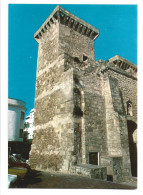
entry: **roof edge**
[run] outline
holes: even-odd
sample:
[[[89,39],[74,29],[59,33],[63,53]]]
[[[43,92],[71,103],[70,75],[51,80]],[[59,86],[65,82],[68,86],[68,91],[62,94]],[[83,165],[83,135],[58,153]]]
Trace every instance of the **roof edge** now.
[[[108,60],[109,62],[113,62],[117,60],[121,61],[127,64],[133,68],[137,70],[137,65],[136,65],[133,63],[122,57],[118,55],[117,55],[113,57]]]
[[[68,25],[71,29],[72,27],[75,31],[75,27],[74,29],[75,25],[77,28],[76,30],[80,32],[82,34],[84,34],[88,36],[92,39],[95,40],[99,35],[99,30],[78,17],[66,10],[59,5],[58,5],[49,16],[41,26],[36,32],[34,35],[34,37],[36,40],[41,38],[44,33],[56,22],[54,21],[58,21],[60,23]]]

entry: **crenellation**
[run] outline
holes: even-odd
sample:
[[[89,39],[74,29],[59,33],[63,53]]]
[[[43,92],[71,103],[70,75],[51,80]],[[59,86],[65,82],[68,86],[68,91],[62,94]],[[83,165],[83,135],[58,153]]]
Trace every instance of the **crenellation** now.
[[[79,18],[70,13],[59,6],[59,7],[56,8],[44,23],[35,34],[34,36],[36,40],[41,38],[43,33],[47,30],[47,24],[50,27],[54,24],[58,22],[67,26],[71,28],[72,30],[72,28],[78,32],[82,34],[86,35],[92,39],[95,40],[99,34],[99,33],[98,29],[95,28],[90,25]],[[89,34],[82,33],[85,32],[81,29],[85,28],[89,29]],[[90,36],[91,32],[93,32],[92,35],[93,36]],[[46,27],[44,31],[44,29],[45,25]]]

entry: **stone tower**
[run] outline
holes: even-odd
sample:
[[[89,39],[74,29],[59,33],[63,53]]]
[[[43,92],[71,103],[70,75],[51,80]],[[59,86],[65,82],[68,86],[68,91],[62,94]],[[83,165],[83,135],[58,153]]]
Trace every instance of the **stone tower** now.
[[[132,121],[137,119],[136,96],[136,66],[130,62],[119,56],[116,56],[107,61],[95,61],[94,48],[94,40],[98,37],[99,33],[98,29],[90,25],[62,8],[58,5],[55,9],[35,34],[35,39],[38,43],[37,77],[36,82],[35,109],[35,117],[34,121],[35,125],[34,135],[30,155],[31,167],[37,169],[51,171],[59,171],[73,173],[80,173],[102,179],[106,179],[106,174],[115,181],[122,181],[131,177],[131,162],[130,158],[127,116],[129,113]]]

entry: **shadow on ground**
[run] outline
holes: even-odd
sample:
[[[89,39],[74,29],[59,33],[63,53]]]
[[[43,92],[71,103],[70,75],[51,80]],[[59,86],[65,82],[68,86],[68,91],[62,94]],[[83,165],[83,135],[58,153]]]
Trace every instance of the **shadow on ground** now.
[[[42,171],[31,170],[31,171],[24,180],[20,182],[18,188],[37,188],[60,189],[136,189],[136,187],[129,185],[119,184],[111,182],[104,181],[93,179],[86,177],[77,175],[73,175],[57,173],[42,172]]]
[[[19,180],[18,183],[18,188],[25,188],[29,185],[34,185],[35,187],[36,183],[38,183],[42,182],[42,180],[41,175],[42,177],[41,171],[31,170],[30,171],[23,180]]]

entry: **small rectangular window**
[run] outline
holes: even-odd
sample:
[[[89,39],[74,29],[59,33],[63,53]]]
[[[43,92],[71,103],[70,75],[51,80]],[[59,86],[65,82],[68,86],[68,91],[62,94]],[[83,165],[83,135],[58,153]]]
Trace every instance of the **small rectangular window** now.
[[[24,119],[24,117],[25,113],[23,112],[21,112],[21,119],[25,120]]]
[[[99,152],[89,152],[89,164],[98,165],[99,165]]]
[[[19,134],[19,138],[23,138],[23,129],[20,129]]]

